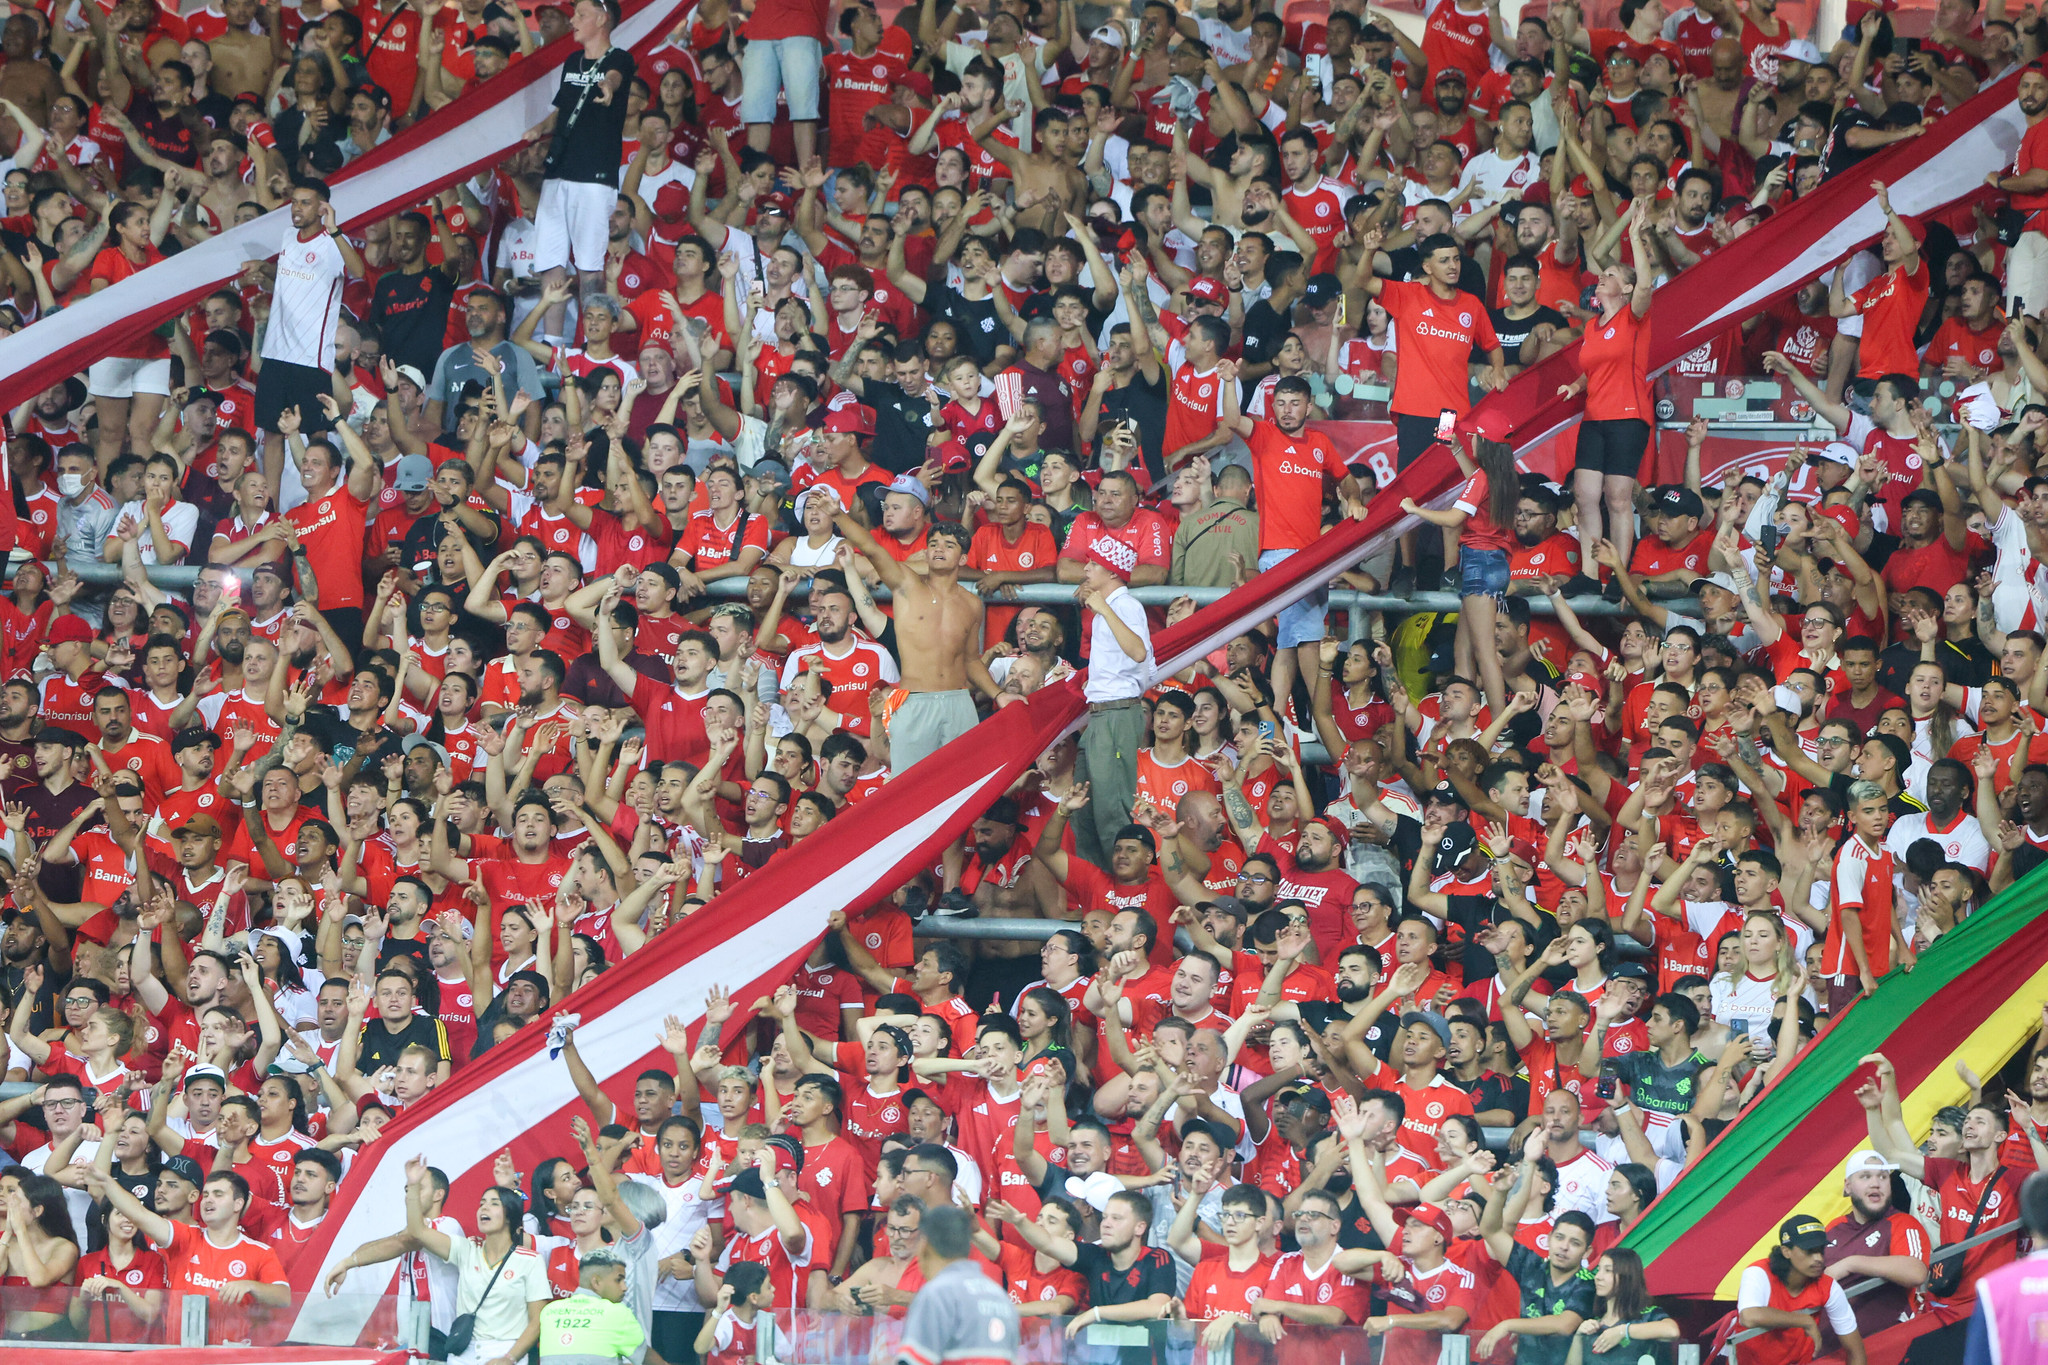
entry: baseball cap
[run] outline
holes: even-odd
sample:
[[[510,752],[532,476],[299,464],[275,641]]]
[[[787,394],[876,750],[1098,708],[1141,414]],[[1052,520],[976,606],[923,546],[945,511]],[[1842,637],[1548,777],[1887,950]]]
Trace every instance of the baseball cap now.
[[[1908,493],[1901,501],[1901,508],[1923,505],[1938,513],[1943,509],[1939,494],[1930,489],[1920,488]]]
[[[1227,290],[1220,280],[1205,276],[1199,276],[1188,285],[1188,292],[1191,297],[1201,299],[1207,302],[1222,303],[1227,302]]]
[[[787,466],[779,460],[765,459],[756,462],[747,472],[747,477],[766,480],[778,488],[788,488],[791,483],[791,475]]]
[[[1837,521],[1849,537],[1853,538],[1860,533],[1861,526],[1860,517],[1852,506],[1842,503],[1821,509],[1820,515]]]
[[[1842,441],[1830,441],[1814,452],[1812,459],[1839,464],[1853,468],[1860,457],[1853,447]]]
[[[1432,801],[1447,804],[1453,804],[1466,808],[1465,799],[1459,794],[1456,788],[1448,783],[1443,783],[1428,791],[1424,797],[1425,804]]]
[[[1437,73],[1434,79],[1434,84],[1441,84],[1447,81],[1454,81],[1460,84],[1468,84],[1468,78],[1463,70],[1453,65],[1447,65]]]
[[[1922,221],[1917,216],[1903,215],[1897,215],[1899,221],[1906,229],[1916,244],[1924,244],[1926,240],[1926,229]]]
[[[425,375],[417,366],[403,364],[396,366],[395,372],[401,378],[411,383],[418,389],[424,392],[427,387],[427,380]]]
[[[1090,32],[1091,39],[1120,50],[1127,44],[1124,30],[1115,24],[1105,24]]]
[[[1433,873],[1441,874],[1456,867],[1476,845],[1476,835],[1469,824],[1462,821],[1449,825],[1445,830],[1435,851],[1433,863]]]
[[[778,1170],[786,1169],[795,1172],[801,1172],[805,1163],[805,1149],[800,1141],[785,1134],[776,1134],[765,1140],[765,1145],[775,1148],[781,1155],[778,1161]]]
[[[205,746],[217,750],[224,744],[218,733],[198,727],[189,727],[179,731],[171,738],[170,747],[173,757],[188,748]]]
[[[794,204],[788,195],[779,191],[758,197],[757,202],[757,213],[777,212],[787,217],[793,216]]]
[[[58,618],[51,628],[48,641],[51,646],[67,643],[90,643],[94,637],[93,628],[81,617],[67,614]]]
[[[1653,979],[1649,970],[1643,963],[1635,961],[1624,961],[1616,964],[1607,974],[1612,978],[1629,979],[1641,981],[1648,981]]]
[[[1406,1012],[1401,1017],[1399,1023],[1403,1029],[1416,1024],[1421,1024],[1428,1027],[1436,1034],[1443,1045],[1448,1048],[1450,1040],[1448,1022],[1442,1014],[1434,1011],[1417,1011]]]
[[[443,766],[447,766],[449,761],[446,748],[441,744],[433,741],[424,735],[415,733],[406,736],[402,742],[402,751],[408,755],[416,748],[423,745],[432,750],[441,761]]]
[[[1325,272],[1311,276],[1303,289],[1302,301],[1311,306],[1319,306],[1334,301],[1341,295],[1342,289],[1341,281],[1337,275]]]
[[[744,1195],[757,1199],[765,1199],[765,1187],[758,1169],[750,1166],[733,1177],[728,1187],[728,1193]]]
[[[1440,1206],[1427,1203],[1418,1203],[1408,1210],[1408,1218],[1421,1223],[1439,1232],[1445,1239],[1447,1243],[1455,1239],[1455,1233],[1448,1212]]]
[[[161,1172],[175,1175],[191,1184],[195,1189],[204,1187],[204,1174],[196,1159],[182,1155],[177,1155],[165,1158],[161,1168]]]
[[[251,570],[252,576],[258,574],[269,574],[289,583],[288,577],[282,565],[276,561],[267,560],[258,564]]]
[[[213,1080],[225,1089],[227,1080],[225,1072],[217,1066],[204,1064],[190,1067],[182,1076],[180,1087],[181,1091],[189,1088],[196,1080],[205,1079]]]
[[[926,102],[930,102],[934,98],[930,77],[924,73],[914,71],[895,77],[900,87],[908,90]]]
[[[824,419],[823,430],[829,433],[850,433],[858,435],[873,436],[875,432],[875,413],[873,408],[862,404],[853,403],[832,409]]]
[[[1697,518],[1704,515],[1704,505],[1698,494],[1683,486],[1668,486],[1658,496],[1653,505],[1653,510],[1668,515],[1690,516]]]
[[[1730,575],[1724,571],[1695,577],[1689,582],[1689,590],[1696,593],[1702,585],[1711,585],[1739,597],[1739,589]]]
[[[174,837],[190,833],[203,837],[221,838],[223,834],[220,824],[211,815],[197,814],[172,828],[171,832]],[[188,1080],[191,1073],[187,1072]]]
[[[923,506],[929,507],[930,494],[924,483],[911,474],[905,473],[897,476],[890,484],[887,491],[911,496]]]
[[[1845,1177],[1863,1173],[1872,1172],[1888,1174],[1900,1170],[1899,1166],[1889,1161],[1876,1151],[1865,1149],[1852,1154],[1845,1168]]]
[[[428,457],[418,454],[408,454],[399,459],[394,478],[394,486],[400,492],[419,492],[428,488],[435,470]]]
[[[1782,1223],[1779,1233],[1779,1244],[1807,1251],[1824,1251],[1827,1244],[1826,1228],[1819,1219],[1807,1214],[1798,1214]]]
[[[55,745],[75,750],[87,747],[88,742],[84,736],[73,730],[60,726],[47,726],[34,737],[33,745]]]

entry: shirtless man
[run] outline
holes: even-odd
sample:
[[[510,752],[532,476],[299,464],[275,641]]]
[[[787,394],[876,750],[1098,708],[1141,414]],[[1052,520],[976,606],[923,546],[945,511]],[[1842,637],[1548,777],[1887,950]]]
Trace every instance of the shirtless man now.
[[[262,92],[269,88],[271,75],[288,56],[281,39],[282,28],[277,0],[260,5],[257,0],[222,0],[221,11],[226,21],[226,31],[206,44],[213,62],[213,88],[232,97],[243,91]]]
[[[1739,112],[1737,96],[1743,82],[1745,56],[1737,39],[1724,37],[1715,41],[1710,51],[1711,77],[1693,86],[1692,93],[1701,118],[1722,140],[1733,139],[1734,120]]]
[[[969,828],[978,879],[971,895],[978,917],[1048,920],[1067,919],[1065,893],[1041,860],[1033,856],[1014,797],[1001,797]],[[1035,969],[1043,947],[1040,941],[1021,939],[983,939],[975,942],[978,962],[1029,960]],[[1011,999],[1038,974],[1019,969],[1014,978],[1002,968],[990,968],[996,979],[998,996]]]
[[[244,182],[239,169],[243,153],[228,138],[220,138],[209,144],[202,158],[206,186],[199,200],[223,231],[236,223],[236,210],[244,203],[261,203],[253,185]],[[248,143],[249,154],[256,162],[258,185],[267,179],[269,154],[257,143],[253,141]]]
[[[65,91],[49,63],[33,60],[38,35],[36,22],[24,14],[16,13],[0,27],[0,52],[6,59],[0,66],[0,97],[12,101],[38,128],[47,122],[51,103]]]
[[[979,595],[956,580],[972,539],[964,527],[952,522],[936,522],[929,530],[923,570],[899,562],[882,549],[865,525],[845,510],[833,516],[838,531],[867,559],[892,594],[903,687],[909,695],[891,720],[889,737],[893,775],[901,776],[923,758],[971,729],[979,720],[970,686],[1003,705],[1003,695],[978,652],[984,609]]]
[[[981,147],[1013,173],[1017,200],[1022,204],[1029,195],[1029,208],[1019,210],[1019,222],[1038,227],[1052,235],[1058,235],[1062,212],[1078,213],[1089,197],[1087,181],[1077,164],[1076,150],[1086,150],[1088,143],[1087,129],[1078,116],[1056,107],[1041,108],[1035,116],[1035,152],[1025,152],[993,138],[996,128],[1009,125],[1027,112],[1021,104],[1012,103],[992,122],[982,122],[970,130]],[[1072,136],[1079,133],[1079,149]]]
[[[902,1287],[905,1275],[916,1266],[922,1245],[921,1224],[926,1205],[913,1195],[899,1195],[884,1212],[888,1254],[867,1260],[828,1295],[829,1306],[836,1312],[851,1314],[887,1313],[908,1305],[923,1282],[922,1271],[911,1277],[908,1288]]]

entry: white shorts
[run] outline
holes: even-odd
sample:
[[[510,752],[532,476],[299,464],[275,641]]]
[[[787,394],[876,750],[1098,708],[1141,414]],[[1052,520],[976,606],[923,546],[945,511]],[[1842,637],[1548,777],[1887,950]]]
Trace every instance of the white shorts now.
[[[539,272],[566,266],[582,272],[601,272],[605,269],[610,218],[619,198],[619,190],[609,186],[549,179],[544,181],[535,215],[535,270]]]
[[[169,396],[171,392],[171,363],[168,358],[148,359],[109,357],[94,363],[88,371],[88,391],[93,396],[114,399],[127,399],[137,394]]]

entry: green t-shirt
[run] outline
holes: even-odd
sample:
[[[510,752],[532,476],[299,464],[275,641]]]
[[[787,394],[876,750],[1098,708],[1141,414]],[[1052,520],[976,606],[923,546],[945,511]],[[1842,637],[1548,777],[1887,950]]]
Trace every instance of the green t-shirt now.
[[[582,1288],[569,1298],[555,1301],[543,1308],[537,1348],[542,1359],[620,1360],[630,1358],[643,1342],[643,1333],[636,1314],[622,1303],[613,1303]]]
[[[1597,1308],[1592,1272],[1583,1268],[1561,1285],[1554,1280],[1548,1258],[1535,1252],[1516,1241],[1505,1268],[1521,1289],[1521,1318],[1543,1318],[1571,1311],[1582,1318],[1593,1315]],[[1561,1334],[1552,1336],[1517,1336],[1517,1365],[1564,1365],[1573,1337]]]

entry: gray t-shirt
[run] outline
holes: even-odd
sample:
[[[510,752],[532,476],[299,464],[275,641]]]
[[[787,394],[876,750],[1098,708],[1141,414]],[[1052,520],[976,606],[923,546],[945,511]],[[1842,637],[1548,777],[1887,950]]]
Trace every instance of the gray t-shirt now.
[[[464,383],[473,381],[487,390],[492,384],[491,376],[475,363],[470,343],[465,342],[442,351],[429,383],[427,398],[443,403],[444,432],[454,432],[459,414],[456,397]],[[537,398],[542,395],[542,375],[534,358],[523,349],[505,340],[490,349],[504,367],[503,381],[507,400],[521,390]]]

